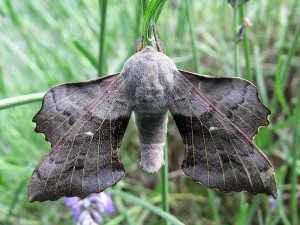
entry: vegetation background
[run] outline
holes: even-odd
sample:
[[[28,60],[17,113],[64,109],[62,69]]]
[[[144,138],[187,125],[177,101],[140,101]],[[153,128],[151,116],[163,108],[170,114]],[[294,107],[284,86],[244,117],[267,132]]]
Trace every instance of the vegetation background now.
[[[169,161],[169,184],[170,213],[185,224],[275,224],[296,225],[299,218],[299,207],[300,188],[297,179],[300,173],[299,148],[300,87],[299,83],[300,47],[300,2],[296,0],[251,0],[235,13],[226,0],[171,0],[166,3],[157,24],[157,31],[167,50],[167,54],[176,64],[178,68],[205,74],[224,76],[240,76],[248,79],[257,85],[262,101],[271,108],[270,125],[260,129],[260,133],[255,137],[255,142],[269,158],[275,167],[278,190],[278,197],[276,201],[264,195],[253,196],[246,193],[234,193],[224,194],[214,190],[209,190],[185,177],[179,168],[183,157],[183,148],[179,134],[174,123],[170,117],[168,137]],[[108,0],[107,11],[103,16],[103,1],[60,0],[29,1],[4,0],[0,1],[0,97],[1,101],[0,122],[0,224],[38,225],[57,224],[73,224],[72,217],[62,199],[55,202],[34,203],[30,204],[27,199],[27,186],[33,169],[50,149],[50,145],[45,141],[43,135],[34,133],[35,124],[30,121],[41,106],[41,102],[16,106],[11,101],[5,102],[6,98],[47,91],[52,86],[63,82],[80,81],[98,77],[98,51],[102,48],[104,59],[100,75],[112,74],[121,70],[124,63],[134,52],[134,46],[137,39],[141,34],[142,22],[142,8],[140,0]],[[160,174],[147,174],[139,167],[140,155],[138,137],[132,120],[122,143],[121,156],[126,168],[127,176],[113,188],[136,195],[143,201],[160,207],[161,195]],[[161,224],[161,218],[140,205],[132,203],[119,196],[113,196],[117,209],[112,219],[106,219],[107,224],[116,224],[134,222],[131,224]],[[235,48],[235,37],[244,15],[255,25],[247,29],[243,40]],[[99,49],[99,35],[101,17],[106,19],[104,34],[104,43]]]

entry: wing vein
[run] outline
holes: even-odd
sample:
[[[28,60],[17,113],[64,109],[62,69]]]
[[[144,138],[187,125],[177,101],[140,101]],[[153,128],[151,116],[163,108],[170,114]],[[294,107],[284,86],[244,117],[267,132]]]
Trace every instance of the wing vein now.
[[[236,149],[226,128],[222,122],[221,122],[217,116],[215,117],[217,120],[225,129],[226,133],[230,140],[231,144],[233,147],[241,163],[249,181],[252,187],[252,181],[250,175],[249,177],[249,172],[243,161],[240,157],[240,155]],[[215,143],[213,140],[214,146],[218,155],[220,161],[220,165],[222,170],[223,176],[224,187],[225,187],[225,183],[224,174],[223,165],[221,161],[220,156],[217,149],[215,145]],[[190,101],[189,103],[190,107],[193,112],[194,116],[195,114],[201,124],[208,130],[212,139],[214,140],[214,139],[211,134],[211,133],[206,125],[203,124],[200,119],[195,113],[191,106]],[[184,91],[177,85],[176,85],[177,87],[181,92],[187,96],[188,95],[191,97],[195,97],[188,92]],[[234,135],[241,141],[245,144],[243,140],[240,139],[240,137],[233,133],[232,134]],[[226,152],[227,154],[227,149]],[[203,107],[205,107],[204,105]]]

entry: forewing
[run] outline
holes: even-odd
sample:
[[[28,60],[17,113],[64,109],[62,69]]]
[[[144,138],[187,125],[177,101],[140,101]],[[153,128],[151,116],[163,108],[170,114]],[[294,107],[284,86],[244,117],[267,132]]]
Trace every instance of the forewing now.
[[[55,86],[48,91],[45,96],[43,100],[42,108],[35,116],[32,121],[36,123],[35,131],[39,133],[44,133],[46,140],[50,142],[53,147],[59,139],[75,122],[90,106],[95,100],[108,86],[117,76],[118,74],[113,75],[84,82],[72,83],[68,83],[62,84]]]
[[[256,87],[248,81],[241,78],[229,78],[209,76],[202,76],[184,71],[179,72],[186,77],[200,92],[204,94],[209,101],[215,106],[251,140],[257,134],[259,127],[268,125],[269,122],[267,117],[272,112],[260,101]]]
[[[185,174],[193,180],[201,183],[206,187],[218,189],[223,192],[238,191],[247,191],[253,194],[262,193],[276,197],[276,187],[273,169],[271,164],[266,157],[245,134],[217,108],[212,104],[206,96],[193,86],[191,82],[181,74],[177,72],[174,77],[174,89],[172,98],[170,98],[170,103],[169,108],[185,144],[185,158],[182,164],[182,168]]]
[[[29,186],[29,201],[36,201],[55,200],[63,196],[69,197],[76,196],[82,198],[92,193],[100,192],[119,181],[124,175],[124,167],[119,158],[119,148],[131,114],[131,107],[128,101],[123,79],[122,74],[113,78],[111,82],[104,84],[101,83],[108,80],[102,79],[92,82],[73,84],[69,85],[65,84],[55,87],[48,92],[43,102],[43,107],[34,120],[39,128],[38,131],[45,133],[47,139],[52,141],[52,150],[38,166],[34,171]],[[70,115],[60,118],[62,112],[69,110]],[[80,100],[70,97],[68,93],[75,93]],[[48,123],[48,128],[43,127],[40,123]],[[53,109],[51,113],[44,109]],[[53,133],[53,126],[58,127]],[[64,99],[72,99],[71,103]],[[59,127],[58,121],[64,125]],[[53,121],[52,122],[52,118],[57,118]],[[70,122],[65,124],[64,121]]]

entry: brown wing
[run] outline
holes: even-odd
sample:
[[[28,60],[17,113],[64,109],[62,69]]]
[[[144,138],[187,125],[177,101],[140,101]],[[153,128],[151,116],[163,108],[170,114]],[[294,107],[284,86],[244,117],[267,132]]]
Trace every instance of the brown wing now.
[[[124,82],[122,74],[87,82],[64,84],[54,87],[45,95],[42,108],[38,114],[33,118],[37,125],[36,131],[44,133],[47,140],[51,141],[52,150],[38,166],[34,171],[29,186],[29,201],[36,201],[55,200],[63,196],[77,196],[82,198],[94,192],[100,192],[119,181],[125,174],[124,167],[119,158],[119,148],[131,114],[130,106],[127,100]]]
[[[248,81],[240,78],[225,78],[210,76],[202,76],[184,71],[179,72],[186,77],[200,92],[204,93],[208,100],[214,105],[244,133],[250,140],[257,134],[259,127],[268,125],[269,122],[267,117],[272,112],[260,101],[256,87]]]
[[[262,193],[276,197],[276,186],[273,169],[271,164],[266,157],[244,133],[230,120],[209,100],[206,94],[195,88],[189,80],[177,71],[174,76],[174,89],[169,108],[185,144],[185,158],[182,165],[183,172],[193,180],[201,183],[206,187],[218,189],[223,192],[238,191],[247,191],[253,194]],[[237,91],[237,95],[241,94]]]
[[[113,75],[84,82],[72,83],[68,83],[62,84],[55,86],[48,91],[45,96],[43,100],[42,108],[35,116],[32,121],[36,123],[35,131],[39,133],[44,133],[46,140],[50,142],[53,147],[60,138],[75,122],[96,99],[111,82],[116,78],[118,74]]]

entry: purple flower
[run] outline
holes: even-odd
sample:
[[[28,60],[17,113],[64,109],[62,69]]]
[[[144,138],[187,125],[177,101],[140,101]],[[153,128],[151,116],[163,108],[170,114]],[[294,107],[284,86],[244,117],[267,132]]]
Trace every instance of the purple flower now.
[[[271,209],[274,209],[276,205],[276,199],[272,198],[274,197],[269,197],[268,199],[269,205]]]
[[[245,17],[244,16],[243,21],[242,25],[241,25],[237,35],[237,42],[241,41],[244,37],[245,29],[249,27],[253,26],[249,19]]]
[[[111,215],[114,211],[115,210],[113,202],[110,195],[103,192],[96,194],[92,194],[87,197],[83,199],[76,197],[65,198],[65,203],[67,207],[69,207],[73,215],[73,218],[77,225],[97,225],[97,223],[99,223],[103,222],[103,219],[101,215],[103,213],[107,213],[105,214]]]

